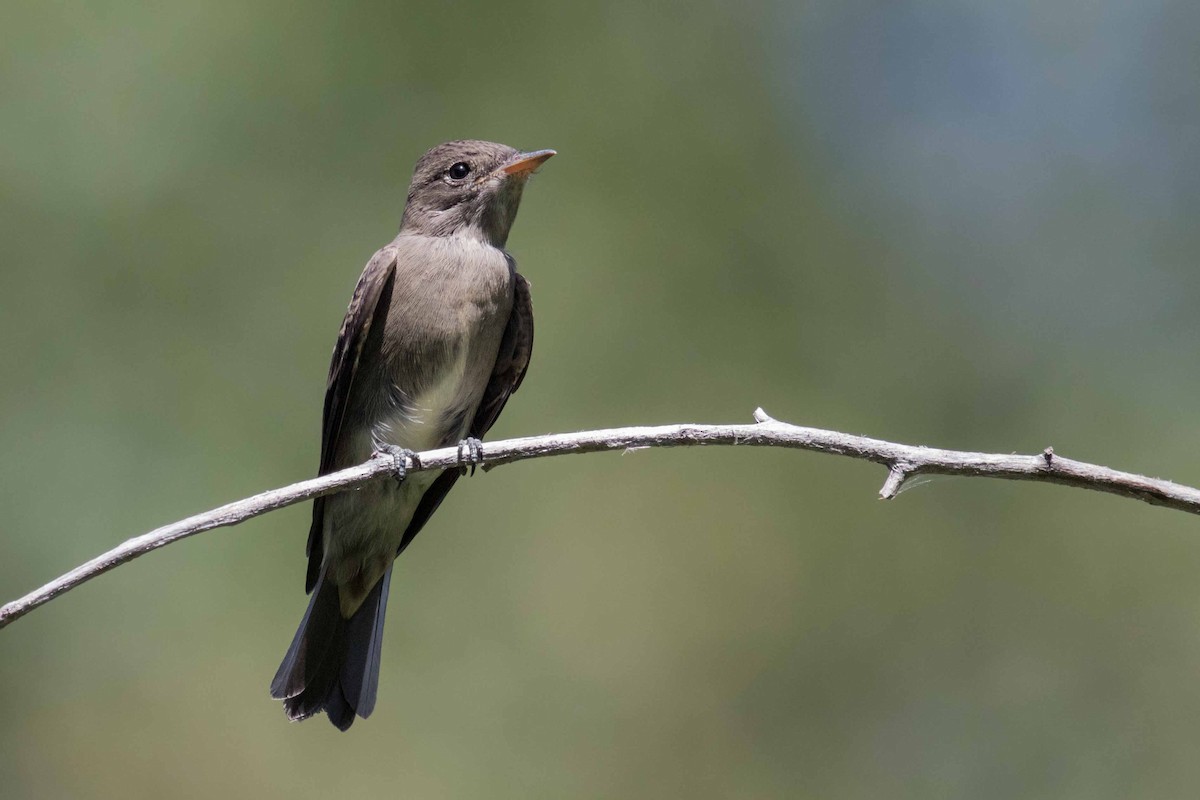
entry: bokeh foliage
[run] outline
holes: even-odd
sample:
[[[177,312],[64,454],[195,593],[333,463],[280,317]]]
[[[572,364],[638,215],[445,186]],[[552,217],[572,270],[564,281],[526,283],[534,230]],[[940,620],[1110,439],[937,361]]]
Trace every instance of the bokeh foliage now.
[[[327,358],[354,279],[373,250],[394,235],[412,162],[430,144],[471,136],[560,151],[529,189],[510,245],[534,286],[538,331],[533,368],[494,436],[669,421],[746,421],[757,404],[790,421],[945,447],[1058,452],[1192,483],[1200,482],[1196,417],[1200,88],[1195,4],[904,2],[658,3],[71,3],[13,0],[0,13],[0,510],[0,595],[9,600],[128,536],[219,503],[312,474]],[[404,559],[393,584],[378,710],[344,737],[322,721],[289,726],[265,689],[303,608],[304,506],[173,546],[92,583],[0,633],[0,783],[5,797],[1176,797],[1200,781],[1200,530],[1189,516],[1062,488],[942,479],[877,503],[880,469],[814,455],[712,448],[535,461],[462,483]]]

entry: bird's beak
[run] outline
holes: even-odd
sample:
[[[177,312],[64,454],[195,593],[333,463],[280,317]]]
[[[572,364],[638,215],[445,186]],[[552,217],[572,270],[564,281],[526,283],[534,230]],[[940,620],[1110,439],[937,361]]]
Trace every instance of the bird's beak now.
[[[549,149],[517,154],[513,160],[496,170],[503,176],[515,176],[527,177],[534,173],[546,160],[555,155],[556,151]]]

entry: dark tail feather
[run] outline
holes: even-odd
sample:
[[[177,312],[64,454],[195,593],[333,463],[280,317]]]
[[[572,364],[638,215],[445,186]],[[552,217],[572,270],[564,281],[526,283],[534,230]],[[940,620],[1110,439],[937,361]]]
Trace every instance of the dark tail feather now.
[[[322,576],[293,640],[271,684],[271,696],[285,701],[285,711],[291,720],[301,720],[324,711],[335,726],[344,731],[350,727],[356,716],[368,717],[374,708],[378,683],[383,628],[391,571],[390,567],[352,617],[347,620],[341,616],[337,588]]]

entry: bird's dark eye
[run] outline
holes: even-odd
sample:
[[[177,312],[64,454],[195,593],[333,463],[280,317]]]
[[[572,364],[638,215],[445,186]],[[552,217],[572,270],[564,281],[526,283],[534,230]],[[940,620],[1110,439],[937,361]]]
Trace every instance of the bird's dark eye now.
[[[465,162],[458,162],[451,166],[448,172],[449,177],[456,180],[461,180],[471,173],[471,166]]]

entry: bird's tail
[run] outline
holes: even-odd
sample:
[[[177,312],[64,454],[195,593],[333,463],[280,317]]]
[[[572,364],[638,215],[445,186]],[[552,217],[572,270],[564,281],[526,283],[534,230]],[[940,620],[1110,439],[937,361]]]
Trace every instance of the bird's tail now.
[[[322,574],[293,640],[271,684],[271,696],[283,700],[288,718],[296,722],[324,711],[335,726],[344,731],[350,727],[356,716],[368,717],[374,708],[378,683],[383,628],[391,571],[390,566],[355,613],[348,619],[341,615],[337,587]]]

